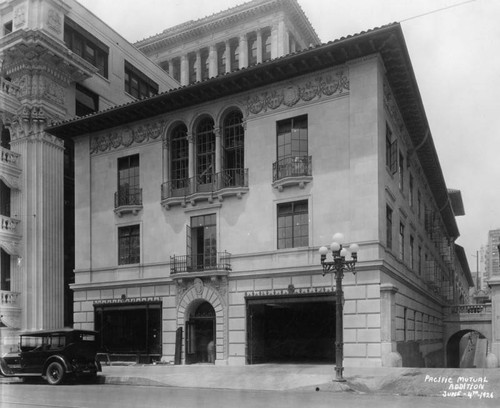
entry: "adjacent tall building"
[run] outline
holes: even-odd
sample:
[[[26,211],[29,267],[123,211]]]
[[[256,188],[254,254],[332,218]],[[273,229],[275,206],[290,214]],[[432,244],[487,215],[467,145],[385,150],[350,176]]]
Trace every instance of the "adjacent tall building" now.
[[[68,286],[73,282],[74,256],[74,178],[73,145],[71,140],[64,141],[44,132],[44,128],[53,122],[77,116],[82,116],[164,91],[178,86],[177,82],[91,13],[74,0],[38,1],[5,1],[0,4],[0,58],[1,64],[0,91],[1,135],[0,158],[0,229],[1,301],[0,305],[2,350],[8,349],[17,342],[15,332],[20,329],[35,329],[61,327],[72,323],[72,294]],[[150,81],[136,92],[130,88],[137,71],[147,72]]]
[[[74,1],[25,1],[8,2],[5,15],[13,18],[12,32],[2,38],[4,83],[20,94],[2,96],[15,107],[4,123],[5,141],[0,170],[11,211],[2,217],[1,244],[4,252],[1,272],[10,271],[10,286],[1,294],[16,300],[3,310],[17,311],[19,324],[4,320],[6,327],[33,327],[62,324],[62,316],[45,320],[34,316],[62,309],[63,256],[74,256],[74,326],[99,330],[101,347],[120,358],[172,361],[178,363],[253,364],[269,362],[334,362],[335,297],[333,276],[323,276],[318,248],[329,244],[335,232],[343,232],[347,241],[359,243],[357,273],[344,276],[344,337],[345,365],[443,365],[444,345],[443,313],[446,305],[467,301],[472,279],[463,248],[454,243],[459,234],[455,217],[464,214],[460,191],[447,189],[400,25],[394,23],[322,45],[297,0],[255,0],[206,18],[170,28],[132,46]],[[50,69],[18,71],[8,48],[17,37],[40,54],[38,61],[51,62]],[[39,16],[35,33],[16,24],[20,7]],[[29,151],[14,147],[34,139],[43,147]],[[64,172],[64,151],[74,152],[74,163]],[[44,99],[20,97],[38,88]],[[74,219],[75,227],[62,234],[64,223]],[[93,107],[79,116],[76,107]],[[33,188],[25,189],[24,176]],[[60,299],[57,307],[47,300]],[[67,70],[66,77],[55,68]]]

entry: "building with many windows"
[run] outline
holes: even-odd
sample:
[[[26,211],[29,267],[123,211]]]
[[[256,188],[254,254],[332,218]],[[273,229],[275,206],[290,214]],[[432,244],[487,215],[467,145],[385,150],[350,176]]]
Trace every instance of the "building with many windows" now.
[[[472,280],[463,249],[454,243],[459,234],[455,217],[464,213],[460,192],[446,187],[400,25],[392,24],[321,45],[297,1],[256,0],[212,16],[172,28],[135,45],[156,61],[181,87],[80,118],[68,119],[45,130],[56,139],[75,142],[75,239],[74,326],[99,330],[101,346],[120,358],[172,361],[178,363],[252,364],[270,362],[334,362],[335,298],[333,275],[323,275],[318,248],[331,242],[333,232],[342,231],[348,241],[359,243],[357,273],[344,276],[344,352],[346,365],[444,366],[446,340],[443,319],[446,305],[467,301]],[[140,97],[149,84],[131,70],[125,82]]]
[[[0,263],[1,276],[0,331],[2,351],[17,343],[14,333],[20,329],[54,328],[72,324],[72,293],[68,287],[73,281],[74,259],[74,180],[73,145],[70,139],[64,141],[44,132],[44,128],[54,122],[103,110],[177,87],[178,83],[114,31],[74,0],[5,1],[0,4],[0,115],[1,134],[0,157]]]

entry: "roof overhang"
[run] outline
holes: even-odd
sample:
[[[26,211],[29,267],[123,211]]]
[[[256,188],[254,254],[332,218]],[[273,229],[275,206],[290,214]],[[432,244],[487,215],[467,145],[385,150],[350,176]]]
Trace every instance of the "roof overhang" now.
[[[145,119],[169,112],[269,85],[342,64],[360,58],[376,54],[380,55],[386,70],[387,79],[414,146],[419,146],[414,152],[418,157],[446,226],[449,236],[456,240],[459,233],[446,185],[439,161],[410,59],[400,24],[396,23],[346,37],[273,60],[160,94],[147,99],[119,106],[85,117],[72,119],[46,129],[50,133],[61,138],[71,137],[104,130]]]

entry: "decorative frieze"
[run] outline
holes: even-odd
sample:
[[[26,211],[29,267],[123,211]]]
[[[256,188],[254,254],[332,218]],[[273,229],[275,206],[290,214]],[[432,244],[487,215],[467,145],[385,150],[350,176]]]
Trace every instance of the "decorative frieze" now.
[[[96,154],[124,147],[128,147],[135,143],[139,144],[153,140],[156,140],[163,133],[165,126],[165,121],[161,120],[159,121],[143,124],[133,127],[127,127],[111,132],[97,136],[92,137],[90,141],[90,154]]]
[[[334,72],[326,72],[315,77],[296,82],[291,82],[287,85],[266,91],[250,95],[245,102],[248,115],[253,114],[255,115],[270,110],[275,110],[282,106],[291,107],[295,105],[301,101],[306,102],[326,97],[337,97],[349,94],[349,84],[348,71],[345,67]]]

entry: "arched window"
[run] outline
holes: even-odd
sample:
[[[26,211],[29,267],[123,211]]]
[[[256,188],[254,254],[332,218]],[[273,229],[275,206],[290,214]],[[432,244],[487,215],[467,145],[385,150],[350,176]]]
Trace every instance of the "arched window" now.
[[[243,117],[242,112],[235,110],[228,114],[223,121],[223,137],[222,141],[223,149],[223,176],[222,178],[224,187],[235,186],[241,186],[244,181],[244,130],[242,125]]]
[[[189,174],[188,176],[189,150],[187,136],[187,129],[185,125],[180,125],[173,129],[171,136],[170,156],[170,176],[173,190],[186,187]]]
[[[197,186],[201,191],[210,190],[214,180],[215,168],[215,144],[214,123],[211,118],[206,118],[200,121],[196,129],[196,168]]]

